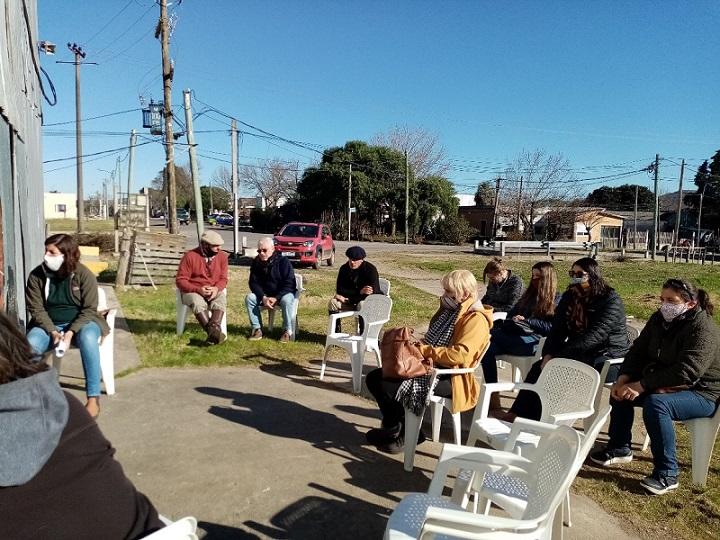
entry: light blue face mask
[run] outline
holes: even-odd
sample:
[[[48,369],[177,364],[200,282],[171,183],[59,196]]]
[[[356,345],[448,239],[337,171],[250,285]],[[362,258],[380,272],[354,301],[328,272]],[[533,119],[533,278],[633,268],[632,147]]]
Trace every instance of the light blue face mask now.
[[[573,285],[580,285],[588,281],[588,277],[586,276],[582,276],[584,277],[571,277],[570,280],[570,284]]]

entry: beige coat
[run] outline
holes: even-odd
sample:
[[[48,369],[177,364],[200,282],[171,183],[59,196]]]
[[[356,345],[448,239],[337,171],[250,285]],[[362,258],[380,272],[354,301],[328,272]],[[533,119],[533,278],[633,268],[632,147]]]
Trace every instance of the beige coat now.
[[[432,360],[434,364],[441,368],[462,368],[475,367],[480,362],[490,338],[490,330],[493,324],[492,317],[493,310],[484,308],[480,302],[471,298],[463,302],[454,329],[450,345],[443,347],[434,347],[430,345],[421,345],[419,348],[424,357]],[[451,378],[452,392],[452,413],[469,410],[475,406],[479,397],[479,385],[473,373],[465,373]],[[431,320],[438,316],[439,310]]]

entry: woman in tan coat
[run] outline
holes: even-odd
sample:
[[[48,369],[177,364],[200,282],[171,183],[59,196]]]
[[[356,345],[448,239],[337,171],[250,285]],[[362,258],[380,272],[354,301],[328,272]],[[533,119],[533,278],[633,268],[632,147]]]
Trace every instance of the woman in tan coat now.
[[[443,368],[463,368],[474,367],[479,362],[489,340],[492,323],[492,310],[486,309],[477,300],[477,282],[472,273],[466,270],[454,270],[442,278],[444,293],[440,300],[440,307],[431,320],[428,331],[422,341],[417,345],[424,358],[432,361],[433,365]],[[382,369],[375,369],[367,375],[366,384],[379,405],[383,417],[381,428],[371,429],[366,435],[367,441],[385,453],[401,453],[404,447],[404,407],[417,410],[423,408],[428,391],[429,375],[404,380],[382,378]],[[473,408],[477,402],[479,394],[479,385],[473,373],[454,376],[440,376],[434,391],[435,396],[452,397],[452,412],[460,412]]]

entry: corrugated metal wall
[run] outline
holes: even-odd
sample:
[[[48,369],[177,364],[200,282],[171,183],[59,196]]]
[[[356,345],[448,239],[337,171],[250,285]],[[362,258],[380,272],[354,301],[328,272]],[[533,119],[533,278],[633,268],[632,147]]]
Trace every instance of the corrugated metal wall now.
[[[3,272],[5,278],[2,292],[6,310],[24,324],[26,319],[24,296],[24,286],[28,273],[43,259],[44,221],[42,200],[44,189],[41,158],[41,114],[42,98],[38,76],[40,58],[37,49],[37,5],[35,0],[0,0],[0,117],[0,191],[0,202],[2,209],[4,264]]]

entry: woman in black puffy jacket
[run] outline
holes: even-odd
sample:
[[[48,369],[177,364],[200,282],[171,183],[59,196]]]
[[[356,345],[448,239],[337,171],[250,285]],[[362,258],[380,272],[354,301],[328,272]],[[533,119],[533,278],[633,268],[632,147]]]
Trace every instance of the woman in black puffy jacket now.
[[[543,367],[555,357],[574,359],[594,367],[599,371],[607,359],[624,357],[630,346],[626,328],[626,319],[623,302],[618,294],[602,277],[597,261],[589,257],[584,257],[576,261],[569,272],[570,284],[561,299],[555,311],[552,327],[542,351],[542,359],[534,364],[524,382],[531,383],[536,382]],[[529,391],[521,391],[509,412],[503,419],[511,420],[518,416],[538,420],[541,415],[541,403],[536,394]],[[614,380],[616,372],[610,374],[609,379]]]

